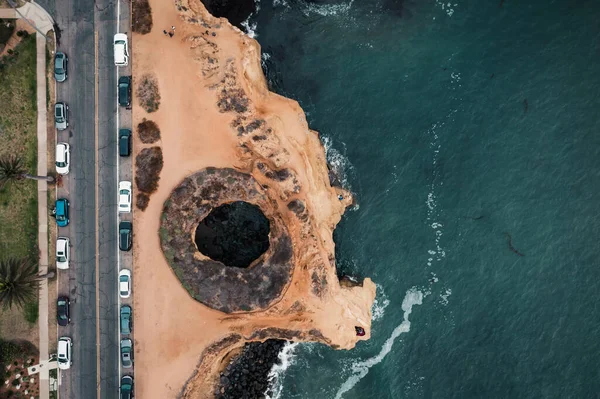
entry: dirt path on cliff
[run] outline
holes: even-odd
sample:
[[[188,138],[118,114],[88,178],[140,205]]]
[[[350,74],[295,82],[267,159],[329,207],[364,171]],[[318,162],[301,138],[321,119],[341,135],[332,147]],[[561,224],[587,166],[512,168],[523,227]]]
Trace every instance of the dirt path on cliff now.
[[[153,73],[158,78],[161,100],[158,111],[147,115],[134,99],[133,116],[133,128],[144,118],[155,121],[161,130],[161,141],[151,145],[143,145],[134,132],[134,156],[143,148],[158,144],[162,147],[164,163],[157,192],[152,195],[147,209],[143,212],[136,209],[134,221],[134,328],[136,364],[136,396],[143,398],[175,398],[196,367],[203,349],[226,331],[219,322],[220,315],[192,299],[180,283],[164,260],[158,237],[159,221],[162,205],[175,185],[184,177],[194,171],[212,165],[230,165],[235,159],[235,154],[231,151],[232,145],[213,128],[224,124],[215,110],[214,100],[203,98],[204,88],[197,79],[192,79],[198,71],[186,55],[188,47],[181,42],[185,30],[178,17],[173,2],[155,0],[151,2],[154,27],[151,33],[144,35],[134,35],[132,41],[134,82],[146,73]],[[162,33],[163,29],[169,30],[172,25],[176,26],[175,36],[170,38]]]

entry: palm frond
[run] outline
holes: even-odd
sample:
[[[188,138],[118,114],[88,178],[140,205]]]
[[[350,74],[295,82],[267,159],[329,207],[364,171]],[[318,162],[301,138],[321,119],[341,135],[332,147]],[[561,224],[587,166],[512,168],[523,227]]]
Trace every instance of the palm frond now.
[[[26,173],[22,158],[15,155],[9,155],[0,158],[0,187],[14,182],[23,179],[23,174]]]
[[[35,300],[38,294],[39,284],[40,279],[38,275],[37,266],[26,259],[20,259],[10,258],[0,262],[0,303],[5,309],[10,308],[15,305],[22,308],[27,302]]]

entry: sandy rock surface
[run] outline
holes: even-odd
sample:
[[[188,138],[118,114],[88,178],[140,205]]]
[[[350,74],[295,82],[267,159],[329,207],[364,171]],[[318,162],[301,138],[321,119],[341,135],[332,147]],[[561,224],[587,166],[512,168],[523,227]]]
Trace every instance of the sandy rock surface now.
[[[304,113],[297,102],[269,92],[261,69],[259,44],[223,20],[212,18],[198,0],[166,1],[151,0],[154,28],[148,35],[133,35],[132,50],[134,87],[141,76],[150,72],[156,77],[161,97],[159,110],[148,115],[134,98],[133,116],[134,127],[145,118],[158,123],[162,139],[151,145],[142,143],[134,132],[134,156],[144,148],[159,145],[162,149],[164,162],[158,189],[151,197],[147,210],[134,212],[134,328],[136,367],[136,396],[146,398],[195,398],[211,396],[227,354],[247,342],[276,338],[300,341],[318,341],[340,349],[352,349],[359,339],[370,338],[371,308],[375,295],[375,285],[368,277],[360,285],[340,284],[336,274],[332,234],[344,211],[352,202],[351,193],[330,186],[324,150],[317,133],[309,129]],[[291,265],[279,269],[289,273],[274,296],[253,303],[249,311],[220,307],[223,301],[201,303],[192,297],[180,282],[166,256],[165,243],[159,235],[164,206],[184,179],[207,168],[230,169],[250,177],[260,190],[256,203],[270,220],[275,220],[291,241]],[[162,31],[176,25],[174,38],[166,37]],[[356,337],[355,326],[362,326],[367,333],[362,337]],[[181,235],[192,241],[194,232],[181,230]],[[239,200],[233,194],[218,201]],[[195,249],[194,258],[207,260]]]

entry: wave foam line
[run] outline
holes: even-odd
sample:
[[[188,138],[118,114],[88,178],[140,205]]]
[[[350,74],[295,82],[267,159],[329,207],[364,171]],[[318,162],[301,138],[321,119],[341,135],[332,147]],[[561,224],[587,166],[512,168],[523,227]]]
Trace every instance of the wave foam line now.
[[[394,329],[391,336],[385,342],[379,354],[362,362],[352,364],[352,374],[342,385],[336,394],[335,399],[341,399],[343,394],[350,390],[363,378],[368,374],[370,368],[381,362],[391,350],[395,341],[400,335],[409,331],[410,327],[409,315],[411,314],[413,305],[422,305],[423,293],[415,288],[408,290],[402,303],[402,309],[404,312],[404,319],[402,323]]]
[[[279,362],[274,364],[268,375],[268,388],[264,394],[266,399],[279,399],[283,389],[283,376],[289,367],[294,364],[295,350],[299,343],[287,342],[278,355]]]
[[[307,16],[311,13],[315,13],[324,16],[331,16],[343,14],[347,13],[351,8],[353,4],[354,0],[350,0],[348,3],[334,4],[319,4],[303,2],[304,7],[301,11]]]

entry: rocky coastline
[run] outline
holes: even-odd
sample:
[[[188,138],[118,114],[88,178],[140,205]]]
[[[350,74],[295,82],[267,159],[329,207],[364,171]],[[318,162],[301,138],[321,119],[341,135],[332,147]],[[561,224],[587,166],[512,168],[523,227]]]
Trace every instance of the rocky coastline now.
[[[286,342],[282,340],[271,339],[264,342],[254,342],[246,344],[238,355],[234,357],[223,371],[221,372],[218,384],[214,394],[215,398],[220,399],[246,399],[263,398],[268,387],[268,375],[271,369],[278,361],[278,355]]]

